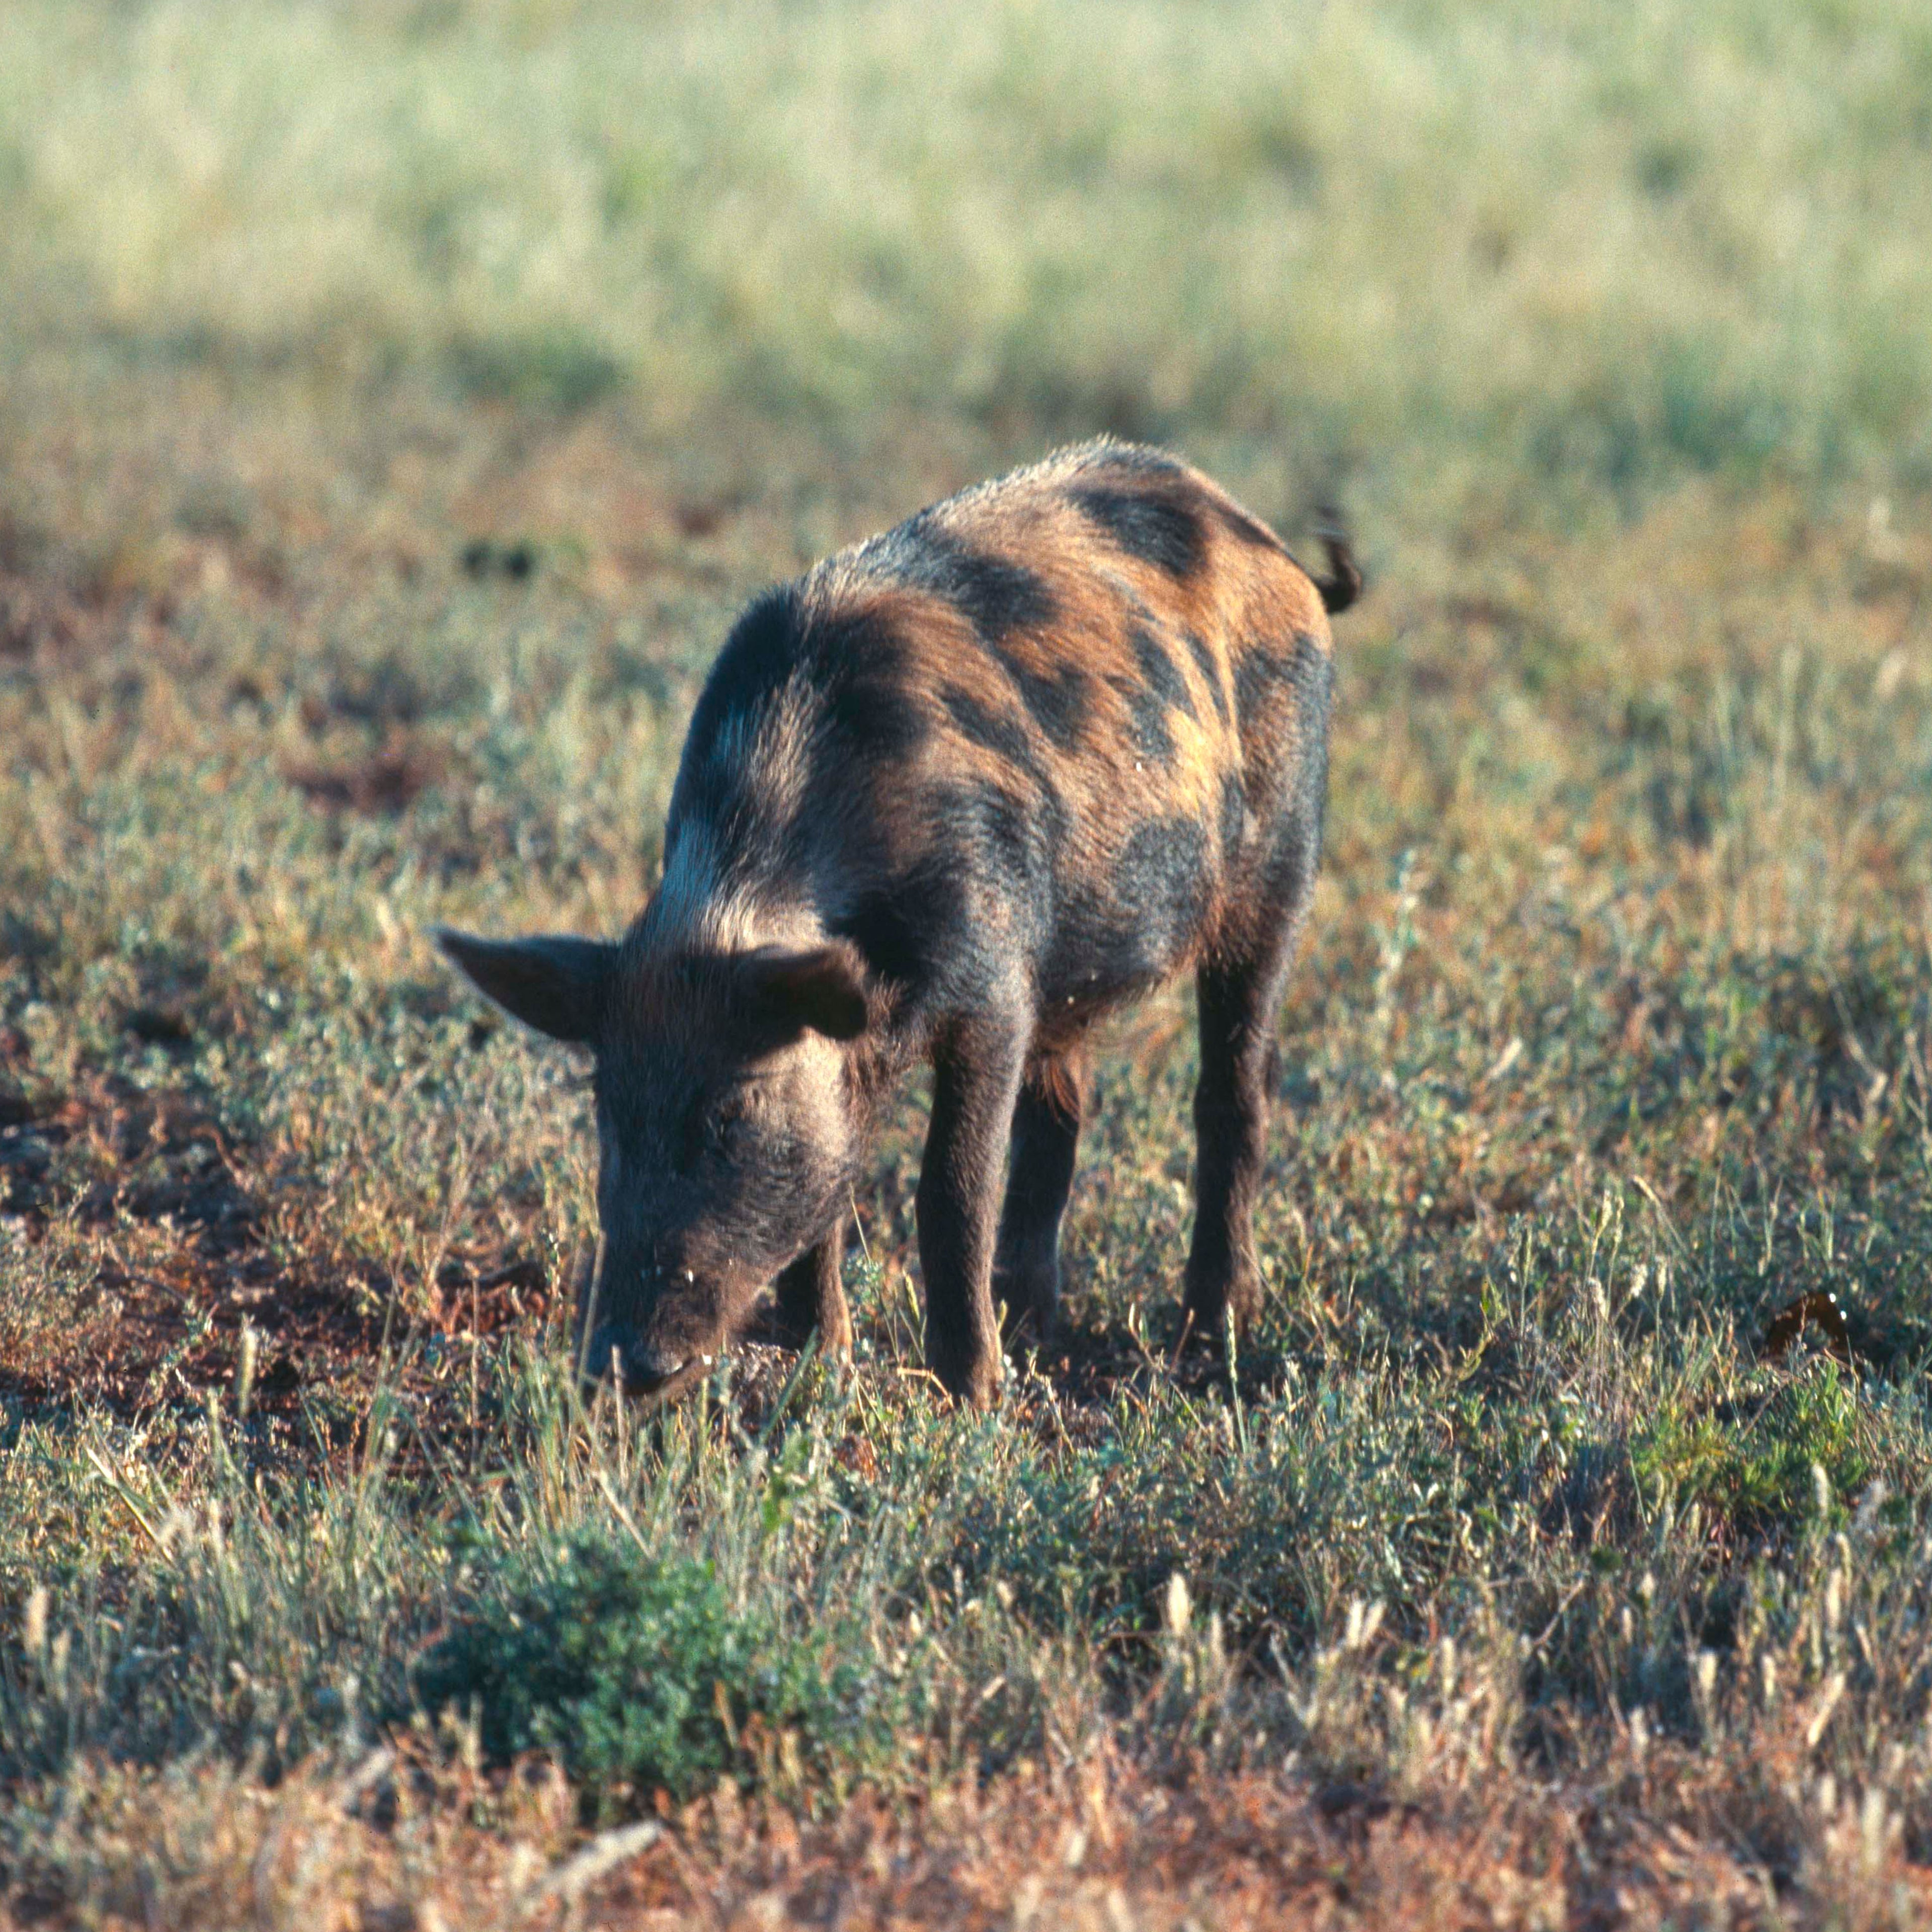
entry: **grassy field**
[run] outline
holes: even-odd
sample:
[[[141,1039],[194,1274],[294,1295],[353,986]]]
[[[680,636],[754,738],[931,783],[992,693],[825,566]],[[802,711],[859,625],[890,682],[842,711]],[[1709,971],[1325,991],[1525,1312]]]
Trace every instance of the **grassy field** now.
[[[1932,1916],[1932,23],[1897,0],[1442,4],[571,5],[559,0],[16,4],[0,38],[0,1924],[444,1927],[484,1924],[1909,1926]],[[957,484],[1099,429],[1174,441],[1298,539],[1326,495],[1354,517],[1374,589],[1342,621],[1329,861],[1282,1024],[1286,1072],[1262,1217],[1267,1314],[1237,1361],[1169,1363],[1190,1202],[1190,1000],[1163,995],[1114,1030],[1070,1215],[1066,1333],[990,1418],[950,1412],[922,1374],[911,1213],[923,1096],[909,1091],[856,1201],[850,1374],[755,1342],[668,1417],[580,1402],[563,1363],[572,1286],[592,1230],[582,1070],[483,1014],[425,941],[434,923],[616,931],[647,889],[684,718],[734,610],[758,588]]]

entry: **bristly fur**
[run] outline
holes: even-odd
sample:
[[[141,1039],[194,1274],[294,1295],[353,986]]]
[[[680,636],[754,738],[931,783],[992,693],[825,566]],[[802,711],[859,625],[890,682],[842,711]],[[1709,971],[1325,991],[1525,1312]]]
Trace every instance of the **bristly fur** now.
[[[618,952],[605,998],[611,1132],[650,1142],[653,1112],[744,1082],[748,1059],[784,1039],[786,1119],[705,1190],[634,1180],[606,1199],[606,1300],[650,1364],[679,1363],[727,1340],[754,1275],[778,1280],[781,1303],[834,1334],[848,1332],[826,1223],[884,1090],[914,1060],[933,1062],[933,1117],[918,1200],[931,1360],[949,1388],[985,1402],[1000,1382],[999,1296],[1011,1321],[1049,1329],[1058,1288],[1058,1240],[1084,1094],[1084,1040],[1098,1016],[1184,971],[1201,988],[1198,1214],[1186,1282],[1193,1324],[1212,1337],[1252,1315],[1260,1290],[1250,1221],[1265,1125],[1273,1015],[1308,902],[1320,850],[1333,671],[1328,613],[1347,608],[1362,585],[1345,537],[1324,532],[1330,574],[1311,578],[1265,525],[1198,472],[1162,452],[1102,440],[941,501],[754,602],[733,628],[697,704],[673,791],[662,882]]]

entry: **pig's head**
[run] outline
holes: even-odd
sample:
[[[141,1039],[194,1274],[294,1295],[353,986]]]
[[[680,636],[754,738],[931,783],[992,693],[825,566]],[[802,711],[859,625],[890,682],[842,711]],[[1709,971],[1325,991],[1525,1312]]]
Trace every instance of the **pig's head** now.
[[[493,942],[446,930],[442,947],[479,988],[514,1017],[548,1035],[592,1050],[599,1157],[600,1258],[578,1310],[581,1362],[592,1376],[617,1370],[630,1389],[668,1394],[695,1378],[741,1328],[762,1287],[828,1230],[844,1198],[859,1153],[860,1124],[850,1051],[867,1030],[868,1006],[862,962],[846,944],[658,958],[635,946],[554,936]]]

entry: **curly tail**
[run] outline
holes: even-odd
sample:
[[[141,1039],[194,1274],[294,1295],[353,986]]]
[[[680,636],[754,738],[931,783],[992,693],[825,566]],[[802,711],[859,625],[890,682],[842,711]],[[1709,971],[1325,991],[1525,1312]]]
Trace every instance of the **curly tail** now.
[[[1322,521],[1317,532],[1326,552],[1330,574],[1312,578],[1328,613],[1332,616],[1346,611],[1357,601],[1365,587],[1365,577],[1354,556],[1344,519],[1334,506],[1323,505],[1318,509]]]

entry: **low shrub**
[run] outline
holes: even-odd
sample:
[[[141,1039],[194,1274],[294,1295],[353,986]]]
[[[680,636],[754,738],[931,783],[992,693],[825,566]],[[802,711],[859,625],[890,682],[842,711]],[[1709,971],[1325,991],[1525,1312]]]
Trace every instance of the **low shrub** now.
[[[553,1753],[604,1813],[662,1792],[681,1802],[729,1779],[801,1796],[812,1788],[839,1789],[889,1753],[908,1694],[855,1619],[823,1621],[804,1629],[777,1603],[734,1600],[712,1564],[682,1552],[656,1555],[617,1531],[581,1528],[551,1557],[459,1623],[428,1654],[416,1674],[416,1693],[426,1708],[473,1714],[485,1752],[500,1761],[532,1749]]]

